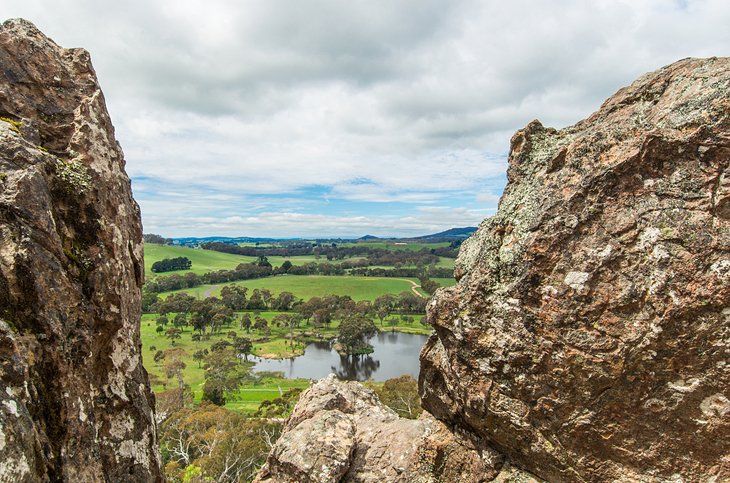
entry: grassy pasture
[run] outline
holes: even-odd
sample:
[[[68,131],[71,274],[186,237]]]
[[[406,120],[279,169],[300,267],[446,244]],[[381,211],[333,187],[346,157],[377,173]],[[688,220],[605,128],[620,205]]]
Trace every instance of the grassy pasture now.
[[[410,291],[412,285],[409,280],[418,283],[418,279],[409,279],[345,276],[307,276],[281,275],[279,276],[233,282],[217,285],[206,285],[178,291],[188,293],[194,297],[203,298],[207,296],[220,296],[220,289],[226,285],[234,285],[248,287],[249,293],[254,289],[268,289],[275,295],[283,291],[290,291],[296,296],[306,300],[312,297],[333,294],[342,296],[349,295],[355,300],[373,300],[379,296],[387,293],[398,294],[404,291]],[[159,297],[164,298],[172,292],[162,292]]]
[[[223,270],[231,270],[241,263],[250,263],[256,261],[258,257],[230,254],[209,250],[154,244],[145,244],[145,274],[147,278],[159,275],[183,274],[188,272],[192,272],[201,275],[210,271]],[[151,267],[154,262],[169,258],[177,257],[187,257],[192,261],[192,269],[185,270],[155,274],[151,271]],[[317,263],[328,262],[325,257],[318,258],[313,255],[287,257],[277,256],[267,257],[272,266],[279,267],[287,260],[294,265],[303,265],[309,263]],[[356,260],[364,257],[354,257],[346,260]],[[333,261],[332,263],[340,263],[340,261]]]
[[[145,252],[144,256],[145,266],[145,276],[150,277],[160,275],[183,274],[188,272],[192,272],[201,275],[211,271],[227,269],[232,269],[241,263],[249,263],[256,260],[256,257],[250,257],[194,248],[151,244],[145,244]],[[169,258],[175,258],[178,257],[186,257],[190,259],[193,267],[189,270],[185,270],[155,274],[151,271],[151,267],[154,262]]]
[[[182,359],[185,364],[183,379],[191,388],[197,401],[201,400],[205,371],[192,357],[197,350],[209,349],[212,344],[221,340],[227,340],[227,333],[232,330],[240,336],[249,337],[253,340],[262,337],[263,333],[253,329],[248,334],[234,322],[230,328],[224,328],[220,334],[214,335],[208,340],[191,341],[192,329],[188,327],[184,328],[182,335],[174,344],[161,333],[156,332],[156,324],[157,314],[143,314],[141,322],[141,332],[143,363],[151,377],[153,391],[158,392],[175,387],[177,383],[174,378],[166,379],[164,372],[164,361],[158,365],[153,358],[157,350],[165,350],[173,347],[183,349],[186,353]],[[309,380],[297,379],[289,379],[267,376],[255,384],[246,384],[226,402],[226,408],[247,412],[254,412],[262,401],[274,399],[291,388],[306,388],[309,384]],[[302,354],[305,347],[305,342],[296,341],[293,351],[288,344],[288,329],[276,327],[270,324],[271,334],[267,342],[254,342],[252,360],[259,356],[284,358]],[[394,330],[402,332],[428,335],[432,329],[418,323],[419,316],[413,316],[417,320],[410,324],[404,324],[395,314],[392,319],[399,319],[397,324],[385,323],[381,330]],[[326,337],[335,336],[339,322],[335,320],[328,329],[320,328],[315,331]],[[265,311],[258,314],[270,322],[279,312]],[[308,326],[303,326],[295,331],[295,337],[305,332],[312,333],[314,329]],[[170,314],[167,319],[171,320],[175,317]],[[377,327],[382,326],[376,322]],[[237,318],[242,314],[238,313]]]
[[[191,341],[192,329],[188,327],[184,328],[181,338],[176,341],[174,345],[164,335],[156,332],[156,324],[157,314],[143,314],[141,324],[141,331],[143,363],[152,378],[152,390],[158,392],[175,387],[176,382],[172,379],[168,381],[164,374],[164,361],[160,364],[155,363],[153,357],[157,350],[165,350],[173,347],[184,349],[186,354],[182,359],[186,366],[183,372],[183,379],[191,388],[197,401],[201,400],[205,371],[192,357],[196,351],[209,348],[214,343],[221,340],[228,340],[226,334],[231,330],[236,331],[239,336],[245,336],[254,339],[263,335],[255,330],[248,334],[234,325],[225,329],[218,335],[213,335],[209,340]],[[279,397],[279,386],[284,392],[291,387],[308,387],[309,382],[304,380],[293,380],[271,377],[266,377],[258,384],[245,384],[239,393],[226,404],[227,408],[253,412],[263,400]],[[284,329],[272,327],[271,341],[264,343],[254,343],[252,360],[258,354],[274,355],[281,357],[290,357],[295,354],[303,354],[304,344],[295,342],[295,351],[291,351],[287,342],[288,332]],[[270,322],[277,312],[262,312],[259,314]],[[168,383],[166,388],[162,382]],[[329,332],[335,332],[332,327]]]

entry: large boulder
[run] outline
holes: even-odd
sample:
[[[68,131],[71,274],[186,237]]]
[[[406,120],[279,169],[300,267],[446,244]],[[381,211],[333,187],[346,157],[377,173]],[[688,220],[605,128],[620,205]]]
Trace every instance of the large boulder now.
[[[142,362],[139,332],[140,292],[143,281],[142,235],[139,209],[133,198],[123,159],[88,52],[81,49],[62,49],[25,20],[8,20],[0,28],[0,481],[34,482],[39,481],[162,481],[153,410],[153,398]]]
[[[319,381],[303,393],[292,414],[286,423],[282,435],[271,450],[266,463],[255,480],[259,483],[333,483],[337,482],[380,483],[384,482],[431,483],[442,481],[473,483],[492,481],[536,482],[531,476],[509,465],[499,453],[483,445],[475,444],[466,432],[456,433],[427,413],[417,420],[399,418],[395,412],[381,403],[374,392],[355,382],[340,381],[333,374]]]
[[[730,59],[686,59],[644,76],[609,98],[595,114],[573,126],[556,131],[534,121],[512,137],[507,187],[494,217],[486,220],[462,248],[456,266],[457,286],[437,292],[427,312],[436,333],[422,350],[420,384],[424,407],[440,420],[474,434],[519,465],[550,481],[693,481],[730,479],[730,152]]]

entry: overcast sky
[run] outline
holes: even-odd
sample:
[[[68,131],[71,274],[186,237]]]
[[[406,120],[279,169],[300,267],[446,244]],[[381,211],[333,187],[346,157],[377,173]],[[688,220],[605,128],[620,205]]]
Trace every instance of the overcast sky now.
[[[83,47],[91,52],[142,211],[145,231],[170,236],[308,236],[421,235],[452,227],[474,225],[494,212],[505,183],[506,157],[512,133],[537,117],[547,126],[565,127],[595,111],[604,99],[640,75],[684,57],[730,56],[730,3],[726,0],[536,0],[532,1],[384,0],[122,0],[0,0],[2,17],[25,17],[64,47]]]

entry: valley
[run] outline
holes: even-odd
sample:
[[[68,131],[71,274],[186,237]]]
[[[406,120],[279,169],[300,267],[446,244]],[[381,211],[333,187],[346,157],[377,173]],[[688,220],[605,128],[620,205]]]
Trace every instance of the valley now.
[[[146,282],[140,331],[144,364],[150,375],[151,385],[162,407],[171,394],[183,387],[195,403],[205,399],[206,367],[211,353],[224,347],[250,344],[242,358],[240,381],[225,393],[225,408],[251,415],[259,414],[261,406],[307,387],[312,380],[334,371],[347,379],[385,381],[380,374],[417,376],[418,354],[431,329],[423,320],[425,303],[430,295],[421,285],[425,277],[354,275],[351,271],[376,269],[388,275],[395,269],[408,274],[434,271],[440,275],[453,269],[454,257],[433,256],[432,251],[443,251],[459,244],[452,241],[338,241],[333,251],[333,242],[327,243],[327,253],[308,253],[300,255],[272,255],[288,247],[294,253],[304,251],[305,242],[289,243],[266,242],[262,243],[240,242],[228,247],[213,246],[222,250],[252,249],[267,255],[243,255],[190,246],[145,243]],[[369,337],[375,347],[374,353],[357,356],[338,355],[332,343],[339,334],[340,325],[353,312],[372,320],[380,334]],[[193,274],[207,281],[213,273],[223,274],[234,270],[241,265],[270,266],[271,274],[258,278],[210,283],[157,292],[149,289],[166,283],[167,277],[190,279]],[[221,323],[213,327],[193,325],[194,303],[208,300],[220,305]],[[190,261],[190,268],[155,273],[152,266],[181,257]],[[454,285],[453,277],[431,277],[429,289]],[[282,266],[294,272],[298,268],[333,274],[329,275],[297,275],[282,272]],[[337,305],[333,310],[321,308],[307,311],[306,306],[322,300]],[[410,262],[420,253],[429,256],[427,264]],[[406,262],[390,265],[389,252],[396,257],[403,256]],[[243,294],[244,301],[232,299],[232,294]],[[285,415],[292,405],[288,405],[279,415]],[[312,247],[323,244],[311,240]]]

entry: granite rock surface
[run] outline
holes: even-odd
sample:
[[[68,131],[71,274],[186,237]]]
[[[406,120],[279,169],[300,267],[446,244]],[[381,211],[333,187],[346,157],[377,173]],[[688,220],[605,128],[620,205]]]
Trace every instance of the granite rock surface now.
[[[484,221],[477,232],[463,244],[456,266],[457,286],[439,291],[428,308],[428,317],[435,331],[421,353],[420,389],[424,408],[446,424],[469,432],[516,464],[549,481],[721,481],[730,479],[730,194],[730,58],[685,59],[643,76],[611,97],[593,115],[571,127],[556,131],[535,120],[512,136],[507,185],[495,216]]]
[[[0,481],[34,482],[43,481],[162,481],[153,410],[154,400],[142,362],[139,332],[140,297],[144,271],[140,213],[124,169],[124,160],[88,52],[82,49],[62,49],[29,22],[19,19],[6,21],[0,28]]]

